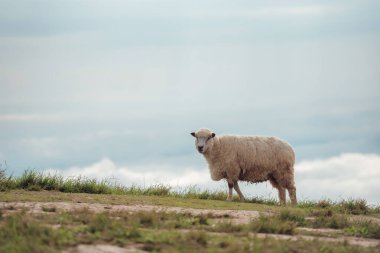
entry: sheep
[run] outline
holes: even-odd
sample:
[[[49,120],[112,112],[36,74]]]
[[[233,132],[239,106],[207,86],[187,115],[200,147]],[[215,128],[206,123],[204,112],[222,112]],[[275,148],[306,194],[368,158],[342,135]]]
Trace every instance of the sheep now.
[[[204,156],[208,163],[212,180],[217,181],[226,178],[229,189],[227,200],[232,201],[232,187],[237,193],[241,201],[244,201],[244,197],[238,185],[238,180],[252,183],[256,183],[269,180],[272,186],[278,190],[278,194],[281,206],[286,203],[286,188],[288,191],[292,206],[297,204],[296,189],[294,179],[294,172],[295,154],[291,146],[286,142],[274,137],[248,136],[241,136],[231,135],[217,136],[211,131],[205,128],[201,128],[196,132],[190,134],[196,138],[195,143],[196,149]]]

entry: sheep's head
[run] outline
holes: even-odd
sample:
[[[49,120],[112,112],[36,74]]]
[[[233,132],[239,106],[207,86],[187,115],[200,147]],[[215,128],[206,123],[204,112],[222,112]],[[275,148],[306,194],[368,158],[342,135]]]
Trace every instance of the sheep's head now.
[[[209,148],[212,144],[213,140],[211,140],[215,137],[215,133],[212,132],[208,129],[200,128],[197,132],[193,132],[190,134],[196,138],[195,143],[196,149],[197,149],[199,153],[205,153]]]

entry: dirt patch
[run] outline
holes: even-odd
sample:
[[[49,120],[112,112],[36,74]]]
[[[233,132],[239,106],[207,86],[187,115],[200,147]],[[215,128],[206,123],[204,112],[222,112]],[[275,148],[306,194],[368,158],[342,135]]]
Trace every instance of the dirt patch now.
[[[135,212],[144,211],[165,212],[188,213],[195,215],[209,215],[215,218],[220,218],[224,220],[229,220],[236,224],[241,224],[250,222],[253,219],[257,219],[260,215],[259,211],[239,210],[224,210],[202,209],[185,208],[175,207],[168,207],[148,205],[112,205],[93,203],[81,203],[59,202],[0,202],[0,209],[5,210],[5,213],[18,211],[22,209],[25,209],[27,213],[47,213],[46,210],[50,210],[54,208],[56,212],[65,212],[85,209],[91,212],[97,213],[102,212]]]
[[[143,252],[147,252],[133,246],[122,247],[111,245],[104,244],[92,245],[87,245],[81,244],[83,245],[78,245],[75,247],[69,248],[63,251],[63,253],[126,253]]]
[[[375,217],[372,217],[360,215],[358,216],[352,216],[349,218],[351,222],[352,221],[369,221],[375,224],[380,225],[380,219]]]
[[[321,236],[336,237],[342,235],[342,230],[337,229],[325,228],[316,228],[302,227],[298,227],[297,226],[296,231],[301,232],[301,234],[303,234],[315,236]]]
[[[324,237],[309,236],[303,235],[291,235],[269,234],[264,234],[258,233],[256,234],[251,234],[249,235],[253,237],[264,238],[268,237],[277,239],[282,240],[289,240],[293,241],[301,239],[310,241],[311,240],[317,240],[326,242],[337,243],[347,242],[348,244],[360,246],[365,247],[376,247],[380,245],[380,241],[376,239],[359,238],[355,237],[343,236],[338,238]]]

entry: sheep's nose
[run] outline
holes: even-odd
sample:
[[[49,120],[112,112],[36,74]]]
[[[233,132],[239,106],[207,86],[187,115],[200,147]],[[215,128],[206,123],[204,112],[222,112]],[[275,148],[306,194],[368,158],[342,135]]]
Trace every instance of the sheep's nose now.
[[[203,151],[203,146],[198,146],[198,151],[201,152]]]

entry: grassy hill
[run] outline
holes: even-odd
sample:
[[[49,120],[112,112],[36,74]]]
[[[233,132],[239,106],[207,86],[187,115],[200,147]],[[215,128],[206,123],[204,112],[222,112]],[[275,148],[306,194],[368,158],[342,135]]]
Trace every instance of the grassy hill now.
[[[46,175],[33,171],[26,171],[21,177],[7,177],[3,171],[0,176],[0,252],[95,252],[131,252],[135,251],[148,252],[374,252],[380,252],[380,208],[376,206],[368,206],[364,200],[347,200],[336,202],[328,200],[312,201],[301,201],[298,206],[278,206],[273,199],[250,199],[243,203],[237,201],[227,202],[225,192],[200,191],[195,188],[188,188],[173,192],[170,187],[159,185],[143,188],[134,186],[128,187],[113,184],[107,181],[90,180],[82,177],[65,179],[57,175]]]

